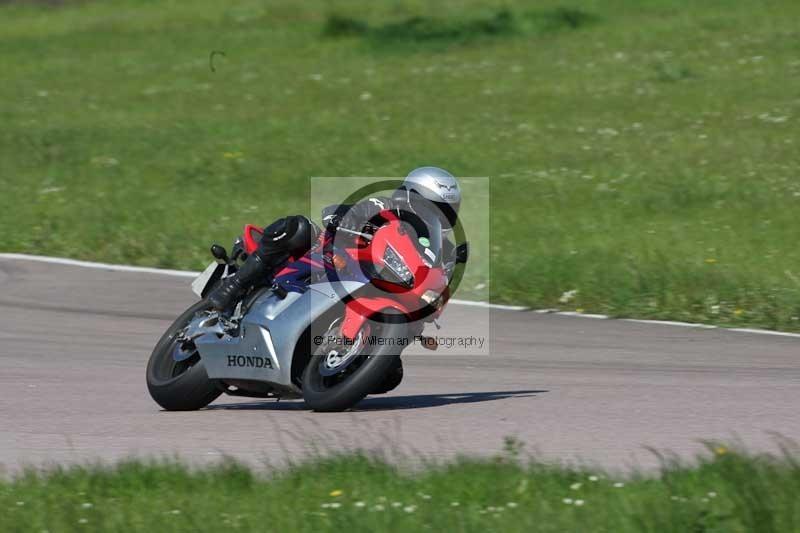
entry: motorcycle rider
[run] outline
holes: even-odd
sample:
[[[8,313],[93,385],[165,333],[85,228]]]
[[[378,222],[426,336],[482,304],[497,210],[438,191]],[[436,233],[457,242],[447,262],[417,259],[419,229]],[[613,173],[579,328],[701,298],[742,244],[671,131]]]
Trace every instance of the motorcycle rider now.
[[[452,174],[438,167],[421,167],[411,171],[391,197],[371,197],[352,205],[336,205],[325,208],[322,214],[326,228],[330,231],[341,229],[360,232],[366,223],[383,210],[406,209],[414,211],[415,206],[434,206],[432,210],[440,219],[444,235],[442,240],[447,250],[445,254],[452,253],[454,246],[446,237],[455,225],[461,200],[461,193],[458,181]],[[221,311],[228,309],[240,299],[248,289],[260,281],[269,278],[283,266],[290,257],[298,257],[306,253],[319,237],[320,228],[308,218],[300,215],[291,215],[277,220],[265,227],[259,248],[250,255],[235,274],[227,278],[208,295],[208,300],[214,309]]]

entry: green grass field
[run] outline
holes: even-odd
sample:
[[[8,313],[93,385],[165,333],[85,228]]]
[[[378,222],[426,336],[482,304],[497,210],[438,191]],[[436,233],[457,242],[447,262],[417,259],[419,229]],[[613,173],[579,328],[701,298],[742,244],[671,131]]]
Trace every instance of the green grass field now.
[[[520,459],[519,448],[513,443],[496,459],[462,461],[429,466],[412,474],[368,455],[354,455],[313,461],[263,475],[233,463],[197,470],[172,462],[153,463],[127,462],[111,467],[64,467],[43,473],[31,471],[12,480],[0,481],[0,532],[137,531],[309,531],[446,531],[505,532],[509,531],[686,532],[800,532],[800,464],[790,452],[781,457],[749,456],[718,445],[711,447],[706,457],[691,467],[666,460],[659,476],[638,474],[621,477],[587,469],[556,467]]]
[[[207,261],[207,243],[229,243],[244,222],[266,222],[279,215],[308,210],[310,176],[400,176],[417,165],[439,164],[461,175],[491,177],[491,247],[478,257],[491,262],[490,284],[482,268],[466,278],[458,297],[483,297],[488,282],[492,300],[607,314],[800,330],[800,258],[798,212],[800,205],[800,92],[800,3],[792,0],[617,0],[469,1],[303,2],[248,0],[234,3],[114,0],[105,2],[67,2],[58,8],[0,1],[0,250],[159,266],[199,268]],[[226,52],[215,57],[215,73],[208,66],[212,49]]]

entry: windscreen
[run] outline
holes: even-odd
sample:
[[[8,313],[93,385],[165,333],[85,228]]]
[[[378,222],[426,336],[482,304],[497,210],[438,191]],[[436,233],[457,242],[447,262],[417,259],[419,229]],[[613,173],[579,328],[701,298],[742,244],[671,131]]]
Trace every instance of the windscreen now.
[[[427,206],[419,205],[414,205],[414,213],[401,211],[401,218],[413,233],[412,237],[419,252],[432,267],[441,264],[442,256],[442,226],[439,218],[433,210]]]

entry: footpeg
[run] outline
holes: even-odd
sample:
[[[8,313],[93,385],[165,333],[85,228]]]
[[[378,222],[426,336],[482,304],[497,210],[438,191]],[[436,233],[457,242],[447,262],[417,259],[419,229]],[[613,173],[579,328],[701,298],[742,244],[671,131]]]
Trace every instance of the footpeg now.
[[[274,294],[281,300],[285,299],[288,294],[288,291],[282,286],[276,283],[272,285],[271,289]]]

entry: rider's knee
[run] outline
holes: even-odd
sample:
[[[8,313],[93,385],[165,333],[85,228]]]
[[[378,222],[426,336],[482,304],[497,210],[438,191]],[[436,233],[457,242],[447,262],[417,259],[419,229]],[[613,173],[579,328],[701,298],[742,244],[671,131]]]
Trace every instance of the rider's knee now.
[[[275,252],[288,253],[294,257],[306,253],[311,247],[319,235],[319,228],[313,221],[301,215],[292,215],[277,220],[265,228],[261,241],[261,252],[266,253]]]

